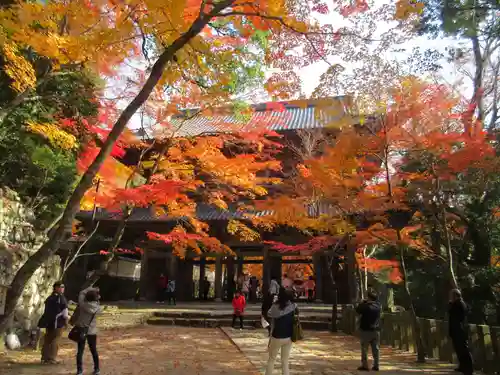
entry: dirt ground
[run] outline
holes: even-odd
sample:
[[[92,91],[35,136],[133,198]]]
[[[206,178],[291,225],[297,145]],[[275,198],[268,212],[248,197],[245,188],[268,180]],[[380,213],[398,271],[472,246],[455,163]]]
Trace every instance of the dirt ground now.
[[[249,361],[219,329],[144,326],[139,328],[117,329],[101,331],[98,337],[98,348],[101,364],[101,374],[106,375],[155,375],[160,374],[183,375],[195,375],[199,374],[208,375],[222,374],[241,375],[257,375],[255,368]],[[59,365],[40,365],[40,353],[32,351],[11,352],[7,355],[0,356],[0,375],[53,375],[76,374],[75,359],[76,348],[74,344],[64,337],[59,356],[63,362]],[[92,360],[87,347],[84,358],[84,371],[87,375],[92,373]]]

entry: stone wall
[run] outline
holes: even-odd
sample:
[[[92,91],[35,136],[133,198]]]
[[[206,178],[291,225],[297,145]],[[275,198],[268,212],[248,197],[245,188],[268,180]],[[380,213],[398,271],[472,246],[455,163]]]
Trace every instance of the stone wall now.
[[[0,285],[9,286],[16,272],[33,252],[45,241],[45,236],[36,233],[29,221],[33,221],[33,212],[22,205],[18,195],[10,189],[2,188],[0,192]],[[60,256],[52,256],[35,273],[27,284],[16,311],[14,319],[14,327],[29,330],[36,327],[39,318],[43,312],[44,302],[50,293],[54,282],[58,280],[61,275]]]

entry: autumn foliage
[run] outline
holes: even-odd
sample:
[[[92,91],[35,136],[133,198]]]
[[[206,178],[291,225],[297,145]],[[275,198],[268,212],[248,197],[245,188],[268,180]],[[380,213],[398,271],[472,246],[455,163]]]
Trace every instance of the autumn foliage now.
[[[469,194],[471,189],[485,189],[499,167],[499,159],[495,153],[494,144],[477,122],[468,115],[471,105],[462,102],[452,94],[446,86],[427,83],[411,77],[403,77],[398,85],[387,90],[390,101],[381,104],[383,110],[380,116],[366,117],[357,128],[343,128],[336,138],[336,143],[320,152],[318,156],[298,164],[295,181],[286,181],[283,186],[287,193],[293,192],[293,199],[284,196],[265,202],[265,207],[274,211],[273,217],[256,220],[256,224],[266,227],[287,222],[314,235],[304,244],[290,246],[273,242],[273,248],[284,253],[289,252],[307,254],[324,251],[342,251],[334,246],[347,238],[351,248],[361,248],[365,246],[406,247],[423,257],[436,257],[442,260],[448,256],[432,246],[429,234],[428,221],[423,220],[432,212],[439,225],[452,232],[463,232],[463,223],[454,213],[453,204]],[[376,273],[388,268],[391,281],[396,282],[402,279],[397,253],[392,254],[393,260],[366,259],[357,252],[356,259],[360,269]]]

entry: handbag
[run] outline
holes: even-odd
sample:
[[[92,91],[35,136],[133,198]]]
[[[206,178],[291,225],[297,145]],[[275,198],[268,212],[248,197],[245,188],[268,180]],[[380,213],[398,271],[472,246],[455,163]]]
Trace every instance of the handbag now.
[[[292,342],[296,342],[302,340],[303,340],[303,332],[300,320],[298,314],[294,313],[293,322],[293,327],[292,336],[291,338]]]
[[[96,313],[95,312],[92,316],[92,317],[87,326],[73,326],[68,335],[68,337],[70,340],[78,343],[86,340],[88,334],[89,328],[95,317]]]

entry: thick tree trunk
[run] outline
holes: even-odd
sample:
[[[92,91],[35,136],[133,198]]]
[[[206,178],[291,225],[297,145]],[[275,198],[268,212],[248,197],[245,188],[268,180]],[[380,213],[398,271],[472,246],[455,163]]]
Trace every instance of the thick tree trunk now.
[[[84,174],[67,203],[65,210],[57,228],[51,234],[48,240],[36,253],[31,256],[17,272],[7,294],[5,313],[0,319],[0,335],[6,331],[8,321],[13,315],[17,304],[26,284],[36,270],[52,255],[58,250],[79,208],[80,202],[86,192],[92,185],[93,180],[105,159],[109,156],[114,144],[134,114],[146,101],[162,76],[167,64],[173,60],[176,53],[182,48],[206,26],[213,17],[228,6],[232,4],[234,0],[229,0],[216,4],[210,14],[201,14],[187,32],[182,35],[169,46],[163,52],[152,67],[150,75],[141,90],[125,109],[117,120],[97,156]]]

